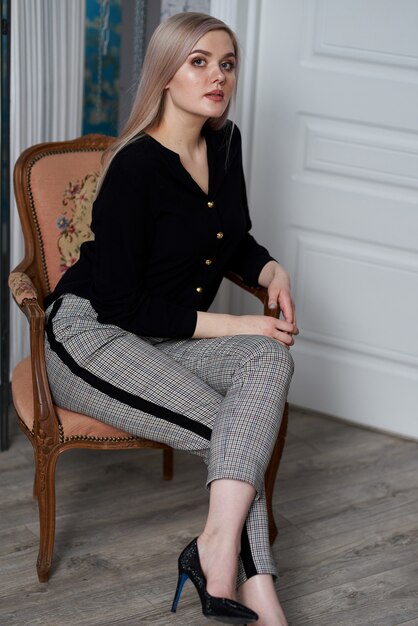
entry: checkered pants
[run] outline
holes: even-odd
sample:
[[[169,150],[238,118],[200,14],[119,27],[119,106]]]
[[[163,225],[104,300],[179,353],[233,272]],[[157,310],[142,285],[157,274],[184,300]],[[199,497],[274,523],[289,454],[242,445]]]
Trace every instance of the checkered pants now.
[[[253,485],[257,492],[243,529],[238,578],[238,585],[257,573],[277,574],[269,543],[268,525],[264,487],[264,476],[277,435],[294,364],[288,351],[275,340],[261,336],[232,336],[209,339],[172,339],[140,337],[112,325],[99,323],[95,312],[88,300],[67,294],[48,308],[45,346],[48,376],[55,403],[64,408],[86,414],[135,435],[155,440],[203,456],[208,466],[207,485],[217,479],[227,478],[245,481]]]

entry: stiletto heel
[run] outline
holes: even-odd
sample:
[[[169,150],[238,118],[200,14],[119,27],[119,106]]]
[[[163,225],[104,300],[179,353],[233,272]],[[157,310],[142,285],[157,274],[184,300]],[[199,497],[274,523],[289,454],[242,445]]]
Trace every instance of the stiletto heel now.
[[[258,615],[253,611],[247,607],[231,599],[216,597],[209,594],[206,589],[206,579],[203,573],[200,562],[197,543],[196,537],[183,551],[180,555],[178,562],[179,577],[171,611],[176,612],[179,599],[185,582],[189,577],[198,592],[201,603],[203,615],[210,619],[225,623],[246,625],[258,620]]]
[[[188,577],[188,574],[179,572],[178,581],[176,591],[171,610],[172,613],[176,612],[177,607],[183,587]]]

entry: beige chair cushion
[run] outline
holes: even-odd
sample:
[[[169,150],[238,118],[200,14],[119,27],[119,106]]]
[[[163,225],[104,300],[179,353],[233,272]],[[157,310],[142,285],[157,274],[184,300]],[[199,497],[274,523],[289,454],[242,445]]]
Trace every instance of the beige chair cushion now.
[[[54,406],[63,429],[64,439],[75,437],[114,438],[122,438],[127,439],[132,438],[132,435],[104,423],[88,416],[67,410]],[[30,356],[20,362],[14,369],[12,377],[12,392],[14,405],[18,414],[30,431],[33,430],[34,411],[33,404],[33,394]]]

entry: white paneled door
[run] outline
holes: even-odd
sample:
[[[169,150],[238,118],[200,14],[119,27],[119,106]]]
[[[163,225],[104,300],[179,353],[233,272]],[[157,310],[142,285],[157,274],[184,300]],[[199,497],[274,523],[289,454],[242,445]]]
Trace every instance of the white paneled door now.
[[[296,369],[291,398],[292,403],[418,439],[418,0],[261,0],[260,33],[250,191],[258,239],[265,241],[292,274],[301,334],[293,351]]]

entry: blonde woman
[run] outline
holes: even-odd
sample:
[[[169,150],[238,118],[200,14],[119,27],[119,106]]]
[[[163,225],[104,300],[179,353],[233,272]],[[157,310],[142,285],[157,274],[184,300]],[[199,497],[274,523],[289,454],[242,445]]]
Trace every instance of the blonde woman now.
[[[243,172],[239,130],[226,120],[236,85],[240,53],[235,35],[223,22],[201,13],[180,13],[159,26],[150,42],[135,103],[126,127],[109,152],[93,209],[92,228],[96,240],[82,244],[80,260],[66,272],[47,304],[47,367],[56,404],[103,420],[135,435],[150,438],[202,456],[208,465],[209,509],[204,530],[181,553],[178,563],[178,584],[172,608],[176,610],[183,583],[189,577],[198,591],[204,615],[224,623],[283,626],[287,623],[274,589],[275,566],[269,544],[263,479],[276,437],[293,369],[289,349],[297,332],[288,274],[251,235]],[[270,307],[280,306],[284,317],[280,320],[259,315],[232,315],[207,312],[225,272],[231,270],[242,276],[247,283],[267,287]]]

